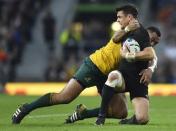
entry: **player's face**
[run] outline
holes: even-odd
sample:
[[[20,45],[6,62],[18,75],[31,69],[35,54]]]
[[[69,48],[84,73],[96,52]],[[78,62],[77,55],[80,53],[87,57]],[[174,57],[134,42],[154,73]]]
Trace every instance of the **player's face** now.
[[[157,32],[153,32],[149,30],[147,30],[150,38],[150,42],[151,46],[154,46],[158,44],[160,39],[160,37],[155,33]]]
[[[121,26],[122,29],[124,29],[129,23],[131,19],[131,15],[127,14],[123,14],[125,13],[122,11],[118,11],[117,14],[117,21]]]

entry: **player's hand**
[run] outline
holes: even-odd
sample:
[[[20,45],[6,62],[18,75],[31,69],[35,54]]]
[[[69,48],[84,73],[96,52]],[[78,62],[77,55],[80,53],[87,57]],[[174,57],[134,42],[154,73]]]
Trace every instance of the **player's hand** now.
[[[130,52],[128,51],[126,46],[124,45],[120,50],[120,54],[122,58],[125,58],[126,54]]]
[[[142,83],[146,85],[146,86],[151,82],[152,74],[153,74],[150,68],[146,69],[145,69],[140,72],[139,75],[141,75],[140,83]]]
[[[127,48],[126,46],[122,46],[124,47],[120,49],[120,53],[121,57],[125,59],[129,62],[131,62],[135,61],[135,53],[130,53]]]
[[[139,20],[134,20],[130,21],[129,25],[125,28],[129,31],[137,30],[136,29],[140,27],[140,25],[138,21]]]

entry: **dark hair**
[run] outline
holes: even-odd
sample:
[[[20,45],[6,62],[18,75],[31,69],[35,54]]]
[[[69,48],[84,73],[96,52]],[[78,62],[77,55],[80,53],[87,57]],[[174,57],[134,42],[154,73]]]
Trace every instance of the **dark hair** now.
[[[152,31],[150,32],[154,32],[160,37],[161,36],[161,32],[160,32],[159,28],[158,28],[154,26],[151,26],[146,29]]]
[[[137,8],[135,6],[131,5],[126,5],[116,8],[116,12],[122,11],[126,14],[130,14],[133,15],[134,18],[137,18],[138,14]]]

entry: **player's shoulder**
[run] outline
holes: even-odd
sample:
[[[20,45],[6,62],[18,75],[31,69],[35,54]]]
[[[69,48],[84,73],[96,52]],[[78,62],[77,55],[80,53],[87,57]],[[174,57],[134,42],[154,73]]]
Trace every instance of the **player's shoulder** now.
[[[141,25],[140,28],[136,29],[133,33],[132,31],[132,38],[133,38],[140,43],[149,43],[150,40],[149,35],[146,29]]]
[[[138,29],[137,28],[135,32],[134,30],[134,35],[142,37],[149,37],[149,35],[146,29],[141,25]]]

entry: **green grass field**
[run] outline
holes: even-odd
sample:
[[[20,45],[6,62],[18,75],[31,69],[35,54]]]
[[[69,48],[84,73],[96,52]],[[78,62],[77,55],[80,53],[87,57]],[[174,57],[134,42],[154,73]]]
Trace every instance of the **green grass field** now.
[[[140,131],[176,131],[176,97],[172,96],[168,97],[151,97],[150,100],[150,112],[151,120],[148,125],[142,125],[138,126],[134,125],[118,125],[119,120],[113,119],[107,119],[105,125],[100,127],[94,125],[96,118],[93,118],[77,122],[73,124],[64,124],[64,120],[68,115],[70,113],[75,109],[75,105],[83,103],[89,108],[95,107],[99,105],[100,97],[79,97],[73,102],[67,105],[62,105],[50,107],[45,108],[34,111],[29,116],[24,119],[20,125],[11,125],[11,116],[19,104],[27,102],[30,102],[38,97],[31,96],[14,96],[0,95],[0,131],[57,131],[91,131],[89,130],[96,131]],[[129,102],[129,117],[133,113]]]

